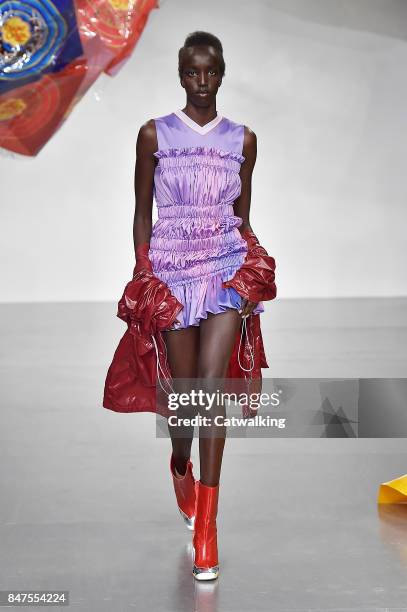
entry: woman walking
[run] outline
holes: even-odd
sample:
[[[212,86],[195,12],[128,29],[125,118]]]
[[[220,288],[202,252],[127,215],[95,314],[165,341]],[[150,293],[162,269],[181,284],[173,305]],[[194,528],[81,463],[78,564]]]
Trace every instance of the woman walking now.
[[[179,52],[179,77],[186,94],[185,107],[146,122],[138,133],[135,179],[136,210],[134,220],[134,240],[137,273],[145,273],[150,282],[169,290],[165,297],[173,304],[171,324],[162,330],[166,360],[178,391],[190,390],[199,380],[199,387],[207,392],[215,390],[214,382],[226,377],[238,335],[244,321],[264,311],[263,302],[247,299],[250,287],[247,278],[232,287],[251,251],[250,247],[261,249],[249,222],[252,174],[256,159],[256,136],[250,129],[220,114],[216,107],[216,96],[225,73],[222,43],[213,34],[196,32],[188,36]],[[194,564],[191,572],[197,580],[216,579],[219,574],[216,522],[221,468],[227,428],[219,425],[201,428],[199,440],[200,480],[195,480],[190,456],[194,427],[168,425],[173,450],[169,464],[178,507],[187,527],[193,531]],[[153,195],[158,207],[158,221],[152,226],[152,209]],[[264,294],[268,300],[275,296],[275,285],[269,282]],[[211,418],[224,414],[224,405],[212,408]],[[193,414],[190,406],[178,411],[177,417]],[[104,406],[120,410],[105,398]],[[158,363],[161,354],[155,342]],[[268,367],[263,354],[262,367]],[[110,378],[106,388],[114,386]]]

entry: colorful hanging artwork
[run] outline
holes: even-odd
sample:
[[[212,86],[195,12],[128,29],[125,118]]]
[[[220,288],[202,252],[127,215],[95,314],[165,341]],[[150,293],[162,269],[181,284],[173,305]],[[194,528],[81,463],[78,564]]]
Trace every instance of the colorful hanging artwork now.
[[[151,10],[159,7],[158,0],[59,0],[53,2],[48,0],[0,1],[0,146],[8,150],[28,156],[35,156],[67,118],[75,105],[102,73],[114,76],[129,58],[143,30]]]

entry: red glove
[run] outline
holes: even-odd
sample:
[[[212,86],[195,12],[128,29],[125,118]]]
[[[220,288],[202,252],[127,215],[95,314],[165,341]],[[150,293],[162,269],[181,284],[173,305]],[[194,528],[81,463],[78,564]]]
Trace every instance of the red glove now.
[[[128,323],[133,334],[154,334],[172,326],[183,306],[171,292],[168,286],[154,274],[151,262],[148,256],[149,246],[148,241],[136,246],[136,262],[133,273],[133,279],[126,286],[122,297],[119,302],[117,316]]]
[[[153,273],[153,270],[151,262],[148,256],[149,248],[150,246],[148,242],[143,242],[145,243],[139,244],[136,248],[136,262],[134,270],[133,275],[138,272],[142,270],[146,270]]]
[[[244,262],[231,280],[223,282],[223,287],[233,287],[243,298],[256,303],[273,299],[277,296],[277,291],[275,283],[275,261],[260,244],[256,236],[252,230],[246,229],[242,234],[248,245],[248,251]]]

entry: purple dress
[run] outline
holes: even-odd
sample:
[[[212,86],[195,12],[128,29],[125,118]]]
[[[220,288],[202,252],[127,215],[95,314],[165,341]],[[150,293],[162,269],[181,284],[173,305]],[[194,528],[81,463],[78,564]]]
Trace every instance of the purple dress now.
[[[158,219],[153,227],[150,242],[149,257],[155,275],[167,284],[173,294],[184,306],[177,317],[181,324],[175,323],[171,329],[180,329],[190,326],[198,326],[201,319],[206,319],[209,313],[219,314],[229,308],[239,309],[243,298],[232,288],[222,288],[222,282],[231,279],[244,261],[247,253],[247,244],[237,228],[242,224],[242,219],[234,214],[233,203],[241,193],[240,167],[245,159],[242,154],[244,133],[244,127],[218,114],[211,122],[201,126],[191,119],[180,109],[170,114],[154,119],[157,133],[158,149],[154,154],[158,161],[154,176],[154,196],[157,205]],[[256,314],[265,311],[261,301],[252,312]]]

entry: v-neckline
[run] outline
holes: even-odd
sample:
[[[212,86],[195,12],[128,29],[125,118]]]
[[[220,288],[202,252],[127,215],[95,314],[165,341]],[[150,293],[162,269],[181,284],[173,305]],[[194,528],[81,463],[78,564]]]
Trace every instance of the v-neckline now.
[[[176,109],[174,112],[175,115],[189,127],[197,132],[202,135],[206,134],[218,125],[223,118],[218,111],[215,118],[203,126],[200,125],[190,118],[185,112],[180,109]]]

